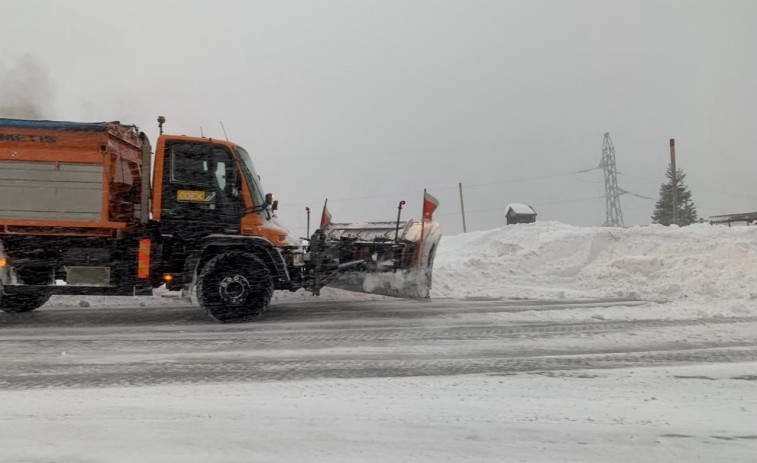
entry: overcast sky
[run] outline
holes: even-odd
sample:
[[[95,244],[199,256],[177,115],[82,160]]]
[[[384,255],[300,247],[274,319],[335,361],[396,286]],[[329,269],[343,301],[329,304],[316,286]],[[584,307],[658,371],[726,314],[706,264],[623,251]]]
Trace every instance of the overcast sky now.
[[[504,226],[507,203],[527,203],[535,208],[540,219],[585,226],[601,225],[605,219],[603,171],[577,172],[600,165],[604,132],[609,132],[615,145],[619,186],[653,200],[624,195],[620,201],[626,225],[648,224],[669,159],[669,138],[676,138],[678,166],[683,169],[700,216],[757,211],[757,143],[752,139],[757,127],[757,7],[756,1],[579,1],[575,0],[473,1],[354,1],[66,1],[4,0],[0,36],[0,116],[85,121],[117,120],[138,125],[155,141],[157,115],[167,116],[167,132],[223,138],[222,120],[229,138],[251,152],[266,189],[280,199],[280,217],[297,236],[305,233],[305,205],[313,210],[312,224],[318,221],[325,197],[335,221],[395,220],[398,200],[408,201],[403,216],[419,218],[424,187],[442,202],[436,215],[447,235],[462,232],[458,183],[462,181],[468,231]]]

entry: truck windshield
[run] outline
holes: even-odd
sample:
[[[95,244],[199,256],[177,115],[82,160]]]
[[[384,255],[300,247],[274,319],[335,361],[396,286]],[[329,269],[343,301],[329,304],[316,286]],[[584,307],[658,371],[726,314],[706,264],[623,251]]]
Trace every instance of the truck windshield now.
[[[251,193],[255,207],[259,207],[265,205],[265,200],[263,190],[258,175],[255,170],[251,159],[248,153],[242,148],[238,146],[235,146],[235,151],[238,157],[242,162],[245,177],[252,190]]]

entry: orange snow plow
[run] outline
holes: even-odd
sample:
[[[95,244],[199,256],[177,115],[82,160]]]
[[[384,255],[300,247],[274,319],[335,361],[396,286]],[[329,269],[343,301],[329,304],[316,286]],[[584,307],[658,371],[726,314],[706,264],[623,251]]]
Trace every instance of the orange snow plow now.
[[[316,231],[310,242],[310,254],[316,259],[313,264],[314,272],[313,292],[317,294],[324,285],[354,291],[417,299],[428,298],[430,294],[433,262],[441,236],[441,230],[438,222],[426,220],[418,221],[412,219],[403,223],[395,222],[372,222],[345,224],[329,224],[327,228]]]
[[[401,211],[405,201],[399,201],[397,220],[393,222],[369,222],[345,224],[331,222],[331,215],[324,204],[320,229],[310,238],[310,251],[313,280],[311,290],[317,295],[323,286],[331,286],[352,291],[380,294],[398,297],[424,299],[430,296],[433,262],[441,236],[439,223],[432,220],[433,213],[439,205],[438,200],[424,190],[422,221],[400,221]]]
[[[425,195],[423,221],[392,222],[342,225],[332,223],[324,205],[324,221],[305,247],[276,217],[277,201],[264,190],[250,154],[241,146],[229,141],[163,133],[164,116],[158,118],[160,135],[154,150],[147,136],[136,127],[115,121],[91,123],[9,119],[0,118],[0,310],[15,314],[39,309],[52,295],[150,295],[158,286],[196,296],[200,308],[220,322],[248,321],[262,316],[275,290],[308,290],[317,294],[324,285],[403,297],[428,298],[433,260],[440,237],[439,225],[430,218],[438,203],[431,195]]]

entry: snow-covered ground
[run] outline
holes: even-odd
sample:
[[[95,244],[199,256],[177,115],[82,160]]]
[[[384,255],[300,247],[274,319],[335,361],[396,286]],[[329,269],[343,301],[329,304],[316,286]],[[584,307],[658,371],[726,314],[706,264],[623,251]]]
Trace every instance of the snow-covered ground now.
[[[173,462],[404,461],[450,462],[467,461],[579,462],[635,461],[654,462],[757,462],[757,362],[592,370],[503,375],[352,379],[91,389],[64,389],[0,391],[0,461],[32,462],[169,461]],[[579,310],[524,310],[489,319],[503,323],[556,323],[595,320],[671,320],[757,317],[757,227],[726,227],[699,225],[686,227],[580,228],[557,223],[537,223],[442,237],[434,268],[432,298],[557,300],[631,298],[654,301],[645,305],[603,307],[591,305]],[[55,297],[52,305],[171,305],[177,301],[162,294],[148,299]],[[757,336],[743,331],[751,325],[714,325],[712,336],[744,342]],[[327,289],[319,300],[385,300],[381,297]],[[302,292],[276,294],[274,304],[309,299],[313,296]],[[602,335],[581,340],[604,347],[609,338]],[[706,327],[691,334],[706,335]]]
[[[442,238],[434,270],[434,296],[455,298],[476,297],[530,298],[543,299],[597,297],[636,297],[650,300],[703,301],[707,302],[729,300],[749,301],[757,297],[757,227],[728,227],[699,224],[681,228],[655,225],[622,229],[616,228],[580,228],[553,222],[518,225]]]
[[[72,390],[19,391],[0,394],[3,412],[0,416],[0,454],[3,462],[172,462],[193,463],[216,462],[584,462],[754,462],[757,449],[755,381],[733,379],[747,370],[755,373],[754,365],[736,365],[572,372],[557,376],[534,375],[330,380],[298,382]]]

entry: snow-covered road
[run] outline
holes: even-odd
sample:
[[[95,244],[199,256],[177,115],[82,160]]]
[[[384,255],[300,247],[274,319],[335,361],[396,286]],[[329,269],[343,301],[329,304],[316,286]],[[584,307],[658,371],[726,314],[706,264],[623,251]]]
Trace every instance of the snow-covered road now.
[[[50,308],[21,316],[1,315],[0,398],[0,460],[21,462],[142,461],[194,462],[217,461],[569,461],[604,462],[621,453],[625,461],[752,461],[756,450],[757,382],[757,317],[666,316],[666,304],[616,300],[588,301],[437,300],[418,302],[383,299],[365,301],[277,302],[261,324],[219,325],[206,318],[197,307],[180,303],[152,307]]]
[[[183,463],[234,462],[578,462],[605,463],[609,461],[656,463],[685,462],[753,462],[757,449],[755,382],[743,373],[755,373],[754,363],[609,370],[593,370],[527,374],[322,380],[210,385],[31,390],[0,393],[1,459],[5,462],[179,462]]]
[[[629,320],[608,320],[598,315],[611,309],[631,312],[664,311],[664,305],[632,301],[405,301],[386,298],[380,301],[287,303],[274,304],[267,319],[256,324],[220,325],[204,317],[196,307],[186,306],[143,308],[51,308],[22,316],[3,314],[0,366],[0,389],[153,385],[375,377],[440,376],[471,374],[503,374],[697,363],[714,363],[757,360],[757,317],[706,317],[672,320],[658,317]],[[548,313],[583,313],[584,320],[571,322],[549,321],[544,316]],[[516,321],[525,314],[542,314],[544,322]]]

